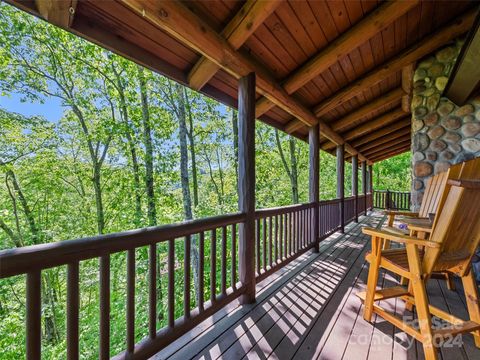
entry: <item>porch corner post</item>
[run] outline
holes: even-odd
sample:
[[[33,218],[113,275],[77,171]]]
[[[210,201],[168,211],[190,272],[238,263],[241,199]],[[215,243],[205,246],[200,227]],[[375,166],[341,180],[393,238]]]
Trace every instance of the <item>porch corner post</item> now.
[[[352,196],[354,196],[355,217],[355,222],[358,223],[358,155],[354,155],[353,157],[352,155]]]
[[[364,196],[364,210],[366,216],[367,214],[367,175],[366,173],[367,169],[366,165],[367,167],[366,161],[362,161],[361,165],[362,177],[362,192]]]
[[[345,178],[344,163],[344,144],[340,145],[337,145],[336,151],[337,167],[337,196],[340,200],[340,220],[341,232],[344,233],[345,222],[344,205],[344,182]]]
[[[256,297],[255,290],[256,286],[255,271],[255,87],[255,73],[250,73],[239,80],[238,98],[238,197],[239,211],[246,214],[245,223],[240,224],[239,229],[239,279],[246,288],[244,293],[240,296],[240,303],[245,304],[255,302]]]
[[[312,221],[313,221],[312,236],[314,243],[314,252],[319,252],[319,163],[320,159],[319,140],[319,126],[318,124],[309,128],[309,199],[310,203],[314,203]]]
[[[370,209],[371,211],[373,208],[373,167],[374,166],[370,165],[368,167],[368,185],[369,191],[371,195]]]

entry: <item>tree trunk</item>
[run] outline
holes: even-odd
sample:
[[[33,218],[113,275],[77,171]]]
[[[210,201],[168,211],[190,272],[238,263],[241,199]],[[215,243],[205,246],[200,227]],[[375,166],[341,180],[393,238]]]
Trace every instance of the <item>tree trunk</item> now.
[[[198,178],[197,171],[196,154],[194,140],[194,135],[193,118],[191,110],[191,106],[189,100],[187,91],[185,91],[185,101],[186,109],[188,114],[189,126],[187,133],[190,145],[190,152],[192,172],[193,201],[194,209],[198,206],[199,201],[198,194]]]
[[[143,131],[145,150],[145,167],[146,171],[145,178],[145,182],[147,198],[148,225],[153,226],[157,224],[156,217],[156,211],[154,189],[153,166],[153,150],[151,132],[150,116],[148,104],[148,96],[145,76],[142,67],[138,65],[138,75],[140,86],[141,99],[142,109]]]
[[[101,184],[101,172],[99,164],[94,164],[93,177],[92,179],[94,188],[96,204],[97,222],[97,228],[98,234],[103,234],[105,226],[105,220],[103,204]]]
[[[135,198],[135,203],[134,224],[136,228],[141,227],[142,223],[141,193],[140,176],[140,172],[137,153],[133,137],[132,125],[129,118],[125,95],[124,85],[116,68],[112,64],[112,68],[115,75],[120,102],[120,110],[121,116],[125,129],[124,133],[127,140],[131,161],[133,173],[133,182]]]
[[[291,181],[292,195],[292,199],[294,203],[298,203],[299,201],[298,186],[298,164],[296,156],[296,140],[292,137],[290,137],[289,140],[290,155],[291,171]]]

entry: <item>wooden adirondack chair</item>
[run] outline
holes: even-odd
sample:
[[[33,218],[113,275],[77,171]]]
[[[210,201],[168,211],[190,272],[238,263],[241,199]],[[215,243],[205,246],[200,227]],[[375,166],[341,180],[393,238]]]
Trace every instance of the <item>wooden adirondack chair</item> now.
[[[471,260],[480,241],[480,178],[473,180],[448,180],[447,194],[440,199],[443,203],[442,209],[435,221],[430,239],[424,240],[409,236],[395,234],[383,229],[364,228],[362,232],[372,236],[372,250],[369,256],[370,264],[366,291],[357,295],[365,302],[364,319],[371,322],[372,313],[376,313],[423,344],[426,360],[437,359],[436,341],[468,331],[473,334],[476,346],[480,348],[480,304],[477,286],[471,268]],[[466,321],[433,306],[429,304],[425,284],[434,271],[454,273],[462,278],[470,320]],[[373,302],[394,297],[399,297],[416,307],[419,329],[414,327],[395,315],[383,309]],[[411,280],[409,290],[401,286],[376,290],[380,267]],[[452,324],[449,328],[432,329],[432,314]],[[404,244],[406,248],[382,250],[382,243],[386,240]],[[467,178],[471,175],[466,172],[461,175]]]

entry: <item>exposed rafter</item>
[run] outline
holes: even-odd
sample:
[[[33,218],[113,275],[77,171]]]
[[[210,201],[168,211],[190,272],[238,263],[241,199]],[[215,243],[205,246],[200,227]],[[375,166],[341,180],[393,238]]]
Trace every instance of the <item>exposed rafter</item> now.
[[[394,132],[388,135],[378,139],[375,141],[370,142],[359,147],[362,151],[367,151],[371,149],[374,149],[384,144],[392,144],[394,141],[407,135],[410,136],[411,132],[410,128],[406,127],[396,132]]]
[[[235,50],[239,49],[243,44],[255,31],[264,21],[282,2],[277,0],[248,0],[223,30],[221,34]],[[190,86],[197,90],[201,89],[215,74],[221,68],[203,55],[197,62],[188,75],[188,81]]]
[[[75,13],[76,6],[77,4],[77,0],[34,0],[39,13],[46,20],[58,26],[65,28],[69,28],[72,24]]]
[[[284,87],[288,94],[292,94],[308,82],[323,72],[335,63],[341,58],[349,54],[351,51],[367,41],[399,17],[418,4],[417,0],[411,1],[394,1],[386,3],[367,16],[349,30],[340,36],[319,53],[311,59],[299,69],[287,78],[284,83]],[[276,104],[267,99],[263,98],[257,101],[257,109],[256,113],[257,117],[266,112]]]
[[[405,128],[411,129],[411,121],[409,117],[405,118],[392,124],[377,131],[355,140],[351,142],[355,147],[363,145],[376,140],[394,132],[403,130]]]
[[[468,12],[451,23],[443,27],[430,36],[406,49],[389,61],[371,71],[361,78],[350,84],[329,98],[323,101],[315,107],[314,111],[317,116],[320,116],[335,108],[355,96],[408,65],[429,54],[450,41],[467,32],[471,27],[475,18],[476,10],[469,10]]]
[[[402,77],[401,82],[402,88],[405,93],[402,98],[402,107],[403,111],[407,112],[411,112],[411,99],[413,87],[413,80],[415,67],[415,63],[412,63],[402,68]]]
[[[376,157],[373,157],[372,160],[375,163],[401,154],[406,152],[410,151],[411,146],[409,145],[405,145],[403,148],[397,149],[393,151],[387,152],[384,153]]]
[[[402,148],[411,144],[411,141],[410,136],[405,136],[401,138],[400,138],[393,142],[388,144],[385,144],[369,151],[368,152],[369,156],[373,156],[385,153],[385,152],[394,151],[398,149]]]
[[[349,131],[344,134],[343,137],[349,141],[365,135],[381,128],[387,125],[392,123],[398,119],[404,118],[407,114],[400,108],[399,108],[382,115]],[[330,143],[326,143],[322,148],[328,150],[335,146]]]
[[[118,0],[123,4],[159,28],[163,30],[185,45],[206,57],[232,75],[237,78],[243,77],[252,72],[256,72],[257,80],[257,92],[268,98],[278,106],[309,126],[319,124],[321,133],[337,144],[345,144],[345,148],[350,154],[358,154],[363,161],[365,157],[344,141],[342,137],[331,129],[326,123],[318,120],[312,112],[291,96],[277,83],[274,78],[266,69],[262,68],[248,56],[237,51],[220,35],[216,32],[201,19],[179,2],[169,1],[154,2],[156,1],[144,2],[137,0]]]

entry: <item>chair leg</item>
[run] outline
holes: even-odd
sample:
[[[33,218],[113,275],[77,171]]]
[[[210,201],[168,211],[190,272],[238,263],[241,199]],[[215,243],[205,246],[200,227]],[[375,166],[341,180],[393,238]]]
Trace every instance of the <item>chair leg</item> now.
[[[373,312],[374,296],[375,296],[377,281],[378,283],[379,267],[380,263],[379,259],[376,255],[371,261],[368,275],[367,286],[364,311],[364,319],[370,323]]]
[[[465,293],[465,296],[470,320],[475,322],[480,323],[480,304],[479,299],[478,288],[472,270],[470,270],[466,276],[462,277],[462,281]],[[480,349],[480,330],[476,330],[474,334],[475,345]]]
[[[438,358],[437,350],[433,341],[433,336],[431,320],[431,315],[429,311],[428,299],[424,281],[420,277],[411,281],[415,301],[415,305],[417,312],[419,324],[420,332],[424,336],[423,345],[426,360],[437,360]]]

